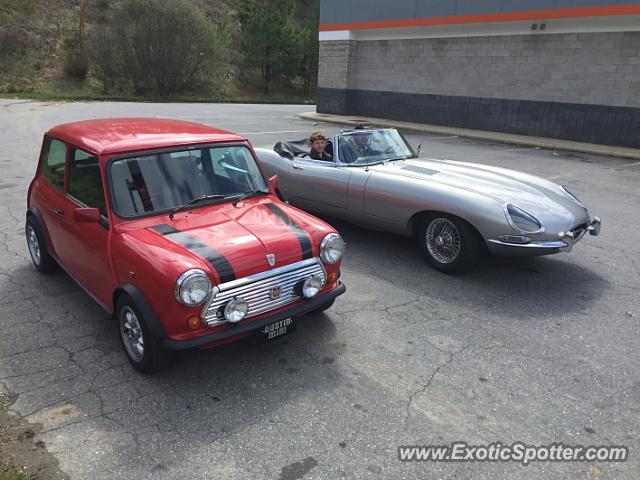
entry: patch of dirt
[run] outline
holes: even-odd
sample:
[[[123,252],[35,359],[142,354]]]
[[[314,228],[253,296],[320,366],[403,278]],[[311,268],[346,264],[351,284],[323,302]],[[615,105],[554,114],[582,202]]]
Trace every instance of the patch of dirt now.
[[[57,459],[47,451],[45,443],[41,440],[37,440],[35,436],[40,429],[40,425],[30,423],[20,419],[9,413],[8,409],[15,401],[16,396],[0,393],[0,474],[5,473],[20,473],[33,480],[68,480],[69,476],[60,470]]]

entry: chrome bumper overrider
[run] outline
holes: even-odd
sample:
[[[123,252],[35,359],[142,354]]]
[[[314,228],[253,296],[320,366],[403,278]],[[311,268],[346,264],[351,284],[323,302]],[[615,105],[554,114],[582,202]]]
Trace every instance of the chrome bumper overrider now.
[[[514,250],[533,251],[538,250],[551,253],[555,251],[571,251],[572,247],[588,232],[590,235],[597,236],[600,234],[602,222],[600,218],[596,216],[587,224],[583,224],[570,231],[558,233],[559,240],[553,240],[524,243],[510,243],[495,239],[486,240],[490,248],[500,250]]]

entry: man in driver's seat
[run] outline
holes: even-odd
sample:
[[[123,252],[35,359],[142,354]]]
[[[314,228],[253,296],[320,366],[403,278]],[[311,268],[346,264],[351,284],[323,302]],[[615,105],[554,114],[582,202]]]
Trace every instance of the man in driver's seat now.
[[[359,131],[352,135],[353,140],[353,144],[354,154],[356,158],[363,157],[368,157],[372,156],[379,155],[379,152],[375,151],[371,146],[371,133],[366,131]]]

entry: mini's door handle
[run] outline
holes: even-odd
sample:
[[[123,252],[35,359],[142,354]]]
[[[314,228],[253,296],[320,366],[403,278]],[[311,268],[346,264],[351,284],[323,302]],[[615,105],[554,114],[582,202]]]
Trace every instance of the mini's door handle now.
[[[53,211],[55,215],[61,218],[65,218],[65,215],[63,211],[59,209],[56,209]]]
[[[304,170],[304,166],[303,168],[301,165],[294,163],[293,162],[292,166],[294,169],[303,170]]]

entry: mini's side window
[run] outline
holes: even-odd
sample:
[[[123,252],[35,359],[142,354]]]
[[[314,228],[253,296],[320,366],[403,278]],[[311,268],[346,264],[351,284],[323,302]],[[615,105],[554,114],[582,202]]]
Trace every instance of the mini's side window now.
[[[93,208],[99,208],[101,215],[107,216],[106,205],[99,165],[97,157],[78,149],[72,149],[72,160],[70,165],[68,185],[68,194],[87,206]]]
[[[46,179],[58,190],[63,191],[64,189],[64,180],[66,153],[66,144],[58,140],[50,138],[47,142],[45,149],[45,155],[42,167],[42,176]]]

